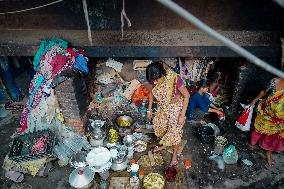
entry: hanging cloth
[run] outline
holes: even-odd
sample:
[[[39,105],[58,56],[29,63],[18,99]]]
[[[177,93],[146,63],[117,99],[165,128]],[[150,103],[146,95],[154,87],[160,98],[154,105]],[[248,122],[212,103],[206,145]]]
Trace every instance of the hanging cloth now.
[[[127,22],[128,27],[131,27],[131,23],[129,19],[126,14],[125,9],[125,0],[123,0],[123,7],[121,13],[121,40],[125,39],[124,38],[124,18]]]
[[[91,29],[89,19],[88,9],[86,0],[82,0],[84,13],[85,17],[86,25],[87,23],[88,35],[88,39],[90,43],[91,47],[93,45],[92,40]]]
[[[61,39],[57,38],[51,38],[49,39],[44,39],[42,40],[38,50],[34,58],[33,64],[35,72],[37,70],[38,70],[39,65],[41,60],[43,56],[51,47],[56,46],[63,47],[61,48],[66,49],[69,43]]]

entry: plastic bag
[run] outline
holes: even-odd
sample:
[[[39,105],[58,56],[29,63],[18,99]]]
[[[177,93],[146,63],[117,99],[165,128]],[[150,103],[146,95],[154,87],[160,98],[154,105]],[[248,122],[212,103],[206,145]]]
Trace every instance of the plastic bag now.
[[[146,88],[142,85],[133,93],[131,100],[132,98],[132,102],[136,104],[136,105],[139,104],[140,101],[144,99],[148,99],[150,94]]]
[[[241,104],[244,109],[244,110],[237,120],[235,124],[237,128],[243,131],[249,131],[250,129],[250,128],[252,117],[254,105],[245,105]]]

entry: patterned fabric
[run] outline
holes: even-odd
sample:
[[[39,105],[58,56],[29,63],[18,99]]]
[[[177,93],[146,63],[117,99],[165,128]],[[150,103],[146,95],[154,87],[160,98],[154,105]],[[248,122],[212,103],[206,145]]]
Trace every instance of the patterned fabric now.
[[[170,96],[167,98],[177,97],[179,95],[179,91],[178,89],[183,85],[184,81],[182,79],[177,73],[170,69],[166,69],[167,74],[168,76],[166,81],[170,87]],[[154,83],[150,83],[154,89],[155,85]]]
[[[45,118],[47,110],[47,106],[38,107],[39,104],[46,104],[46,102],[40,102],[46,100],[50,92],[50,88],[49,87],[55,76],[65,70],[70,69],[74,66],[75,62],[75,57],[71,56],[67,51],[67,50],[62,48],[58,46],[52,46],[41,59],[36,73],[30,84],[29,91],[30,96],[28,100],[22,113],[21,119],[21,123],[22,127],[19,132],[23,132],[30,126],[29,132],[33,132],[37,126],[41,123],[41,118]],[[62,57],[58,60],[58,54],[64,54],[66,57],[66,59],[62,59]],[[32,113],[35,109],[37,113]],[[66,60],[64,63],[61,61]],[[61,62],[55,62],[59,61]]]
[[[252,134],[251,140],[252,144],[258,143],[264,149],[274,151],[284,151],[284,141],[284,90],[278,91],[275,90],[275,78],[269,85],[268,89],[270,93],[268,97],[259,104],[257,111],[257,116],[255,120],[255,130]]]
[[[156,137],[161,137],[160,144],[167,146],[178,145],[181,141],[183,130],[182,132],[183,124],[178,124],[178,118],[180,113],[182,109],[183,102],[183,98],[179,98],[176,102],[172,102],[172,91],[173,85],[173,81],[176,76],[173,72],[168,72],[163,82],[155,86],[152,91],[154,96],[158,102],[158,110],[156,115],[153,120],[153,126]]]
[[[280,152],[284,151],[284,140],[277,134],[269,135],[258,133],[260,132],[253,131],[252,134],[251,140],[251,144],[254,145],[258,143],[261,148],[265,150],[276,152]]]
[[[186,58],[185,62],[186,66],[186,68],[190,74],[189,75],[189,79],[194,82],[200,81],[202,79],[206,79],[207,75],[206,73],[208,62],[212,60],[208,59],[204,59],[198,58],[191,59],[193,58]]]
[[[284,132],[284,90],[280,91],[278,91],[269,95],[267,99],[262,101],[259,105],[257,111],[257,116],[255,122],[255,129],[259,132],[265,134],[270,135],[278,133],[280,134]]]
[[[69,44],[65,41],[61,39],[56,38],[52,38],[50,39],[44,39],[42,40],[39,48],[34,58],[33,64],[34,66],[34,70],[37,70],[40,65],[40,62],[42,58],[47,51],[54,46],[57,46],[66,49],[68,45]]]

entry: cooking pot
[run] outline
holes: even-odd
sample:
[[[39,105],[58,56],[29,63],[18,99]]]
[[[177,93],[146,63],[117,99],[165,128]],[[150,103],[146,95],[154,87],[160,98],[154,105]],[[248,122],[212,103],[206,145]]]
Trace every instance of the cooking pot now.
[[[200,142],[206,143],[208,144],[213,142],[215,138],[215,132],[213,128],[209,126],[205,126],[207,125],[203,126],[199,126],[194,128],[195,135],[202,141]]]
[[[132,118],[130,116],[126,115],[121,115],[123,116],[119,116],[116,120],[117,125],[121,127],[128,127],[132,126],[134,122]]]
[[[72,171],[72,172],[69,177],[69,184],[73,187],[79,189],[85,189],[89,188],[92,184],[92,181],[94,177],[94,173],[87,167],[83,167],[85,168],[78,168]]]

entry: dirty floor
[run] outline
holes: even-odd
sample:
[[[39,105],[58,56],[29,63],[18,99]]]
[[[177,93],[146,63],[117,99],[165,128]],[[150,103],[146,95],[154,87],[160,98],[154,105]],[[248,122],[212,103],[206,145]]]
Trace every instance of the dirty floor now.
[[[278,153],[272,154],[276,164],[271,167],[267,166],[265,159],[265,153],[258,147],[251,148],[245,143],[249,140],[249,135],[237,130],[235,127],[228,124],[224,126],[225,128],[221,130],[223,135],[228,139],[229,144],[235,144],[240,155],[241,153],[250,154],[256,162],[254,166],[250,168],[239,165],[241,164],[226,165],[224,170],[220,170],[215,161],[208,160],[209,155],[213,148],[213,144],[203,144],[193,135],[192,126],[187,123],[184,128],[184,138],[187,142],[182,154],[179,158],[180,165],[178,166],[179,174],[178,176],[179,180],[175,183],[167,183],[167,188],[203,188],[207,189],[230,188],[238,188],[279,189],[284,188],[284,153]],[[3,169],[1,169],[0,178],[0,188],[7,189],[9,188],[14,189],[26,188],[39,189],[45,189],[49,188],[56,189],[69,189],[68,178],[72,168],[68,167],[61,168],[60,169],[56,162],[52,170],[46,178],[36,176],[36,177],[25,175],[24,183],[17,184],[5,178]],[[4,157],[6,156],[9,151],[9,145],[12,141],[11,137],[18,126],[20,117],[20,112],[15,112],[4,119],[0,120],[0,164],[2,165]],[[184,170],[182,165],[185,160],[189,160],[192,162],[192,166],[188,172]],[[168,152],[162,152],[167,165],[170,155]],[[163,169],[157,169],[158,172],[163,172]]]

